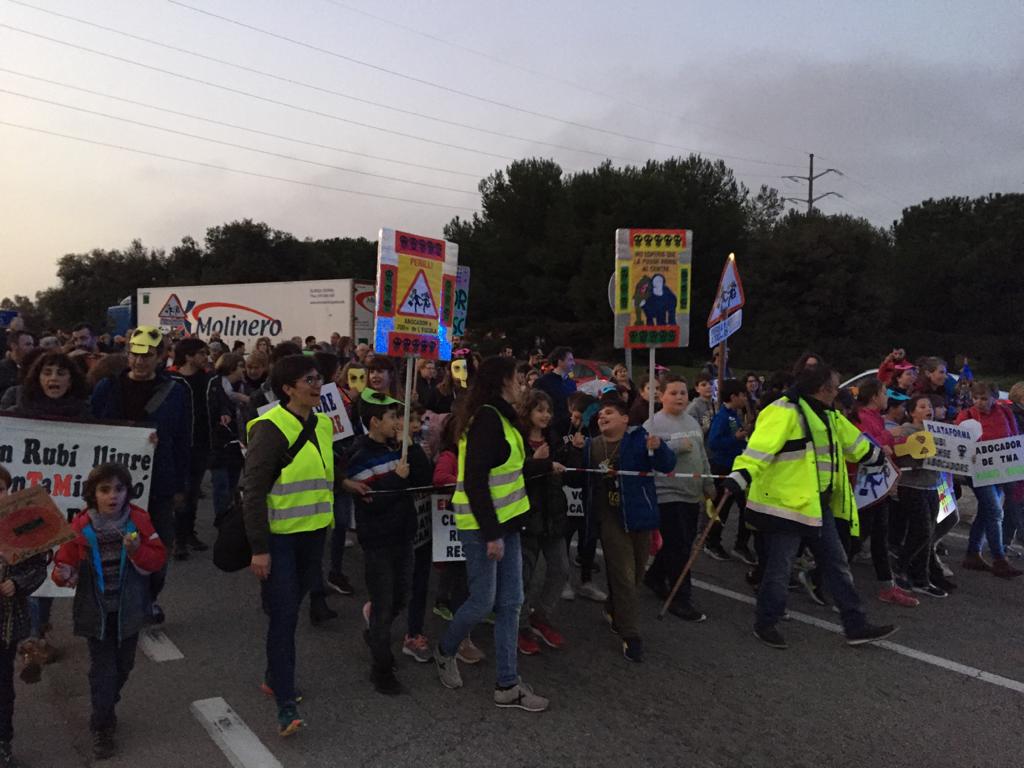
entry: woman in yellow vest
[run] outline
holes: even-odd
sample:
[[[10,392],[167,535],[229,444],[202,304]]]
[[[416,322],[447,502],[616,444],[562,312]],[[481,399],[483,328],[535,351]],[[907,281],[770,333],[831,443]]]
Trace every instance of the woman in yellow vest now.
[[[765,536],[764,574],[759,586],[754,635],[768,646],[782,650],[788,646],[775,624],[784,616],[792,563],[802,538],[810,539],[817,566],[822,570],[826,587],[839,608],[848,644],[855,645],[879,640],[894,633],[897,627],[869,625],[835,524],[836,518],[849,520],[856,536],[857,512],[845,462],[881,463],[884,459],[881,449],[832,406],[838,393],[838,374],[823,362],[799,371],[796,385],[762,411],[744,452],[734,461],[732,474],[724,482],[724,488],[734,494],[747,493],[747,521]]]
[[[519,613],[524,599],[520,533],[529,505],[524,478],[525,450],[521,433],[515,428],[516,412],[513,403],[517,401],[523,387],[517,376],[515,358],[497,357],[483,361],[466,398],[452,418],[457,418],[455,433],[458,437],[458,467],[456,491],[452,501],[466,564],[470,594],[453,618],[434,655],[442,685],[454,689],[462,685],[456,657],[460,643],[490,612],[495,611],[494,633],[497,680],[494,695],[495,705],[539,712],[547,708],[548,700],[538,695],[517,676],[517,642]],[[551,471],[551,460],[530,461],[529,471]]]
[[[326,530],[333,524],[334,475],[333,428],[329,418],[312,410],[320,404],[320,391],[323,380],[311,357],[290,354],[274,363],[270,382],[279,403],[249,423],[244,482],[244,524],[252,551],[251,570],[261,581],[263,604],[269,618],[267,641],[267,669],[264,690],[276,697],[280,735],[289,736],[303,725],[295,704],[299,698],[295,689],[295,634],[300,604],[320,572]]]

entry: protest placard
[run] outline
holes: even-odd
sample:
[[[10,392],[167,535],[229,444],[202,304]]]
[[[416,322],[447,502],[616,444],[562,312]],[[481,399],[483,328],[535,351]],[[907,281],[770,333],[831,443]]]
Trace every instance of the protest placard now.
[[[925,430],[933,436],[936,455],[923,459],[923,468],[965,476],[972,475],[974,466],[975,442],[972,433],[967,429],[961,426],[926,420],[924,424]]]
[[[462,551],[461,543],[455,523],[455,517],[450,505],[450,497],[442,494],[433,494],[430,498],[431,502],[432,522],[432,562],[443,562],[464,561],[465,557]]]
[[[465,335],[466,329],[466,320],[468,312],[468,295],[471,271],[469,266],[459,265],[457,271],[455,303],[452,328],[454,337],[461,337]]]
[[[583,488],[572,488],[564,485],[563,490],[565,494],[568,506],[567,513],[567,517],[583,517],[584,513],[582,500],[583,492]]]
[[[432,527],[432,499],[430,495],[424,494],[416,496],[414,501],[417,515],[417,527],[414,539],[414,549],[418,549],[425,545],[431,541]]]
[[[5,563],[13,565],[29,557],[46,551],[74,538],[75,533],[42,485],[37,485],[0,497],[0,555]]]
[[[978,441],[975,445],[973,483],[975,487],[1007,483],[1024,479],[1024,436],[1012,436],[992,440]]]
[[[939,509],[937,514],[936,523],[940,522],[957,510],[957,503],[950,474],[943,473],[941,482],[938,489],[939,501]]]
[[[899,470],[891,460],[887,459],[884,465],[879,469],[869,469],[859,465],[854,490],[857,508],[864,509],[886,498],[896,483],[899,475]]]
[[[337,385],[333,382],[322,384],[320,396],[321,405],[313,409],[317,412],[322,413],[330,418],[333,426],[333,441],[339,441],[354,435],[352,424]],[[258,415],[262,415],[277,405],[279,401],[273,400],[257,409]]]

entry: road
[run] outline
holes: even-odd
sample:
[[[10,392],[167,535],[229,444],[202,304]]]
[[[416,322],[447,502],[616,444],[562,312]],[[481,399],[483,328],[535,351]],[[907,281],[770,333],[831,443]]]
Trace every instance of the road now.
[[[389,699],[374,692],[368,680],[368,653],[361,639],[362,561],[357,547],[347,550],[347,571],[359,590],[355,597],[330,597],[341,616],[325,628],[311,628],[304,611],[298,634],[299,675],[308,727],[290,740],[277,737],[274,704],[257,691],[263,667],[264,624],[253,576],[217,572],[207,553],[172,565],[164,605],[168,619],[162,630],[184,658],[156,663],[141,651],[119,710],[119,756],[102,764],[115,768],[218,768],[233,765],[192,712],[192,702],[221,697],[283,767],[294,768],[337,766],[668,766],[717,767],[926,766],[1016,766],[1022,757],[1019,725],[1024,717],[1023,580],[1008,583],[985,574],[957,572],[960,589],[947,600],[928,599],[917,609],[890,608],[873,598],[871,565],[853,566],[874,622],[897,622],[902,628],[887,647],[848,648],[834,632],[838,616],[793,592],[789,604],[795,618],[781,627],[791,647],[783,653],[760,645],[752,636],[752,610],[740,563],[699,560],[695,601],[710,615],[706,623],[690,626],[671,616],[656,622],[657,602],[645,594],[646,663],[625,662],[597,604],[581,600],[562,603],[559,624],[568,639],[567,648],[520,660],[521,676],[553,701],[549,711],[540,715],[493,707],[491,663],[463,668],[465,688],[453,692],[440,687],[433,667],[399,655],[399,675],[409,693]],[[46,670],[40,685],[17,684],[15,752],[30,767],[72,768],[91,764],[86,642],[70,636],[70,604],[56,606],[54,640],[67,655]],[[951,538],[949,563],[957,563],[965,545],[962,528]],[[473,635],[485,652],[494,647],[486,627]],[[430,615],[427,628],[435,638],[444,622]],[[244,768],[276,765],[249,759]],[[205,500],[200,519],[213,517]],[[926,662],[906,654],[933,654]],[[236,720],[227,730],[244,730]]]

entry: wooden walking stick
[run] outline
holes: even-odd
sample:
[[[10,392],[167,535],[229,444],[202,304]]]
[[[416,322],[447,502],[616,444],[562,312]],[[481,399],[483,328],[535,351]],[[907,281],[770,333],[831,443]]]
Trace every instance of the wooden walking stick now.
[[[719,521],[721,512],[731,495],[730,491],[725,491],[712,517],[695,543],[689,558],[676,581],[674,586],[661,608],[657,616],[658,620],[663,620],[665,614],[683,583],[703,548],[705,542],[714,524]]]

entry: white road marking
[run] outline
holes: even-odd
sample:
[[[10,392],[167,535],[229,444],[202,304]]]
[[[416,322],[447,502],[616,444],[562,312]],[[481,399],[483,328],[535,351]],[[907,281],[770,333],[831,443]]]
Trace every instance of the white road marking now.
[[[184,659],[184,656],[161,628],[150,628],[142,631],[139,638],[139,643],[144,653],[155,662],[164,662]]]
[[[282,765],[222,697],[194,701],[190,707],[193,714],[204,727],[234,768],[282,768]]]
[[[918,661],[1020,693],[1024,694],[1024,683],[951,660],[888,641],[881,641],[873,644]],[[749,605],[756,605],[756,598],[703,581],[694,579],[693,586]],[[842,626],[801,612],[789,610],[788,616],[797,621],[837,634],[842,634],[843,630]]]

